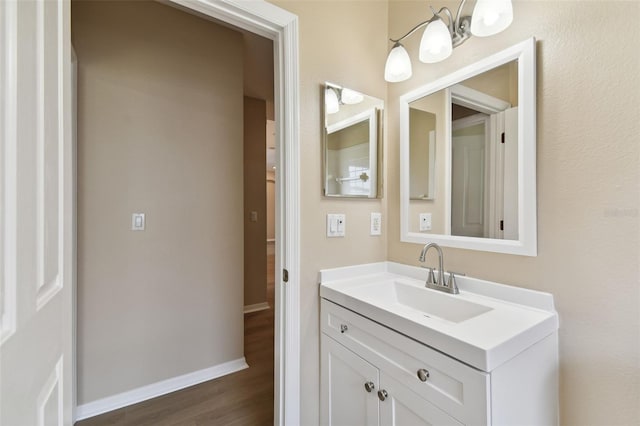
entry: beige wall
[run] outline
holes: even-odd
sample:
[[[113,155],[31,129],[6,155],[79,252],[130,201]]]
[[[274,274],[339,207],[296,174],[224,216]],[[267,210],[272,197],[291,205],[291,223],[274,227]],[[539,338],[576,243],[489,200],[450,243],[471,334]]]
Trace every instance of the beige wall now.
[[[154,2],[73,2],[73,42],[79,58],[78,111],[78,399],[79,405],[158,381],[243,357],[242,270],[242,131],[242,38],[238,33]],[[145,232],[130,231],[132,212],[145,212],[147,223]]]
[[[512,107],[518,106],[518,88],[517,81],[518,77],[517,61],[513,61],[504,65],[482,73],[461,83],[465,86],[479,91],[510,103]]]
[[[326,80],[381,99],[386,98],[386,85],[382,77],[387,50],[387,3],[382,1],[273,1],[273,3],[299,16],[300,93],[301,247],[301,321],[300,326],[302,338],[301,381],[301,425],[313,425],[319,423],[319,318],[318,273],[319,269],[354,264],[386,260],[386,220],[385,201],[376,199],[366,200],[326,199],[322,196],[322,86]],[[346,237],[327,239],[326,234],[326,213],[346,213]],[[383,237],[369,236],[369,212],[383,212]]]
[[[455,50],[451,58],[439,64],[425,65],[414,60],[414,77],[407,82],[388,85],[388,164],[389,259],[415,265],[420,245],[400,243],[398,181],[398,97],[407,91],[532,36],[537,38],[538,167],[538,257],[524,257],[445,248],[445,266],[472,276],[553,293],[560,318],[560,351],[561,425],[623,425],[640,424],[640,351],[639,198],[640,70],[639,37],[640,2],[528,2],[516,1],[514,5],[514,24],[502,34],[485,39],[473,38]],[[399,36],[426,14],[425,3],[391,1],[389,12],[389,36]],[[414,37],[406,46],[414,59],[419,37]],[[620,28],[625,28],[623,43],[620,39]],[[439,3],[451,7],[458,3]]]
[[[266,101],[244,96],[244,103],[244,306],[267,302],[267,269],[266,260],[267,248],[266,244],[267,232],[267,199],[265,187],[264,173],[266,161],[266,129]],[[255,222],[251,220],[251,212],[256,212],[257,217]]]

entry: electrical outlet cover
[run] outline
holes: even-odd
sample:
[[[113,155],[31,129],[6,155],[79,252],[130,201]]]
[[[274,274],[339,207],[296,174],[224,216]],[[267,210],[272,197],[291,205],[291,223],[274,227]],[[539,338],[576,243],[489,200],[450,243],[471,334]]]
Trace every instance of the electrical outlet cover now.
[[[377,212],[372,212],[371,214],[370,225],[370,235],[374,236],[377,235],[381,235],[381,225],[382,217],[381,213]]]
[[[419,230],[422,231],[430,231],[432,228],[432,217],[431,213],[420,213],[419,216]]]

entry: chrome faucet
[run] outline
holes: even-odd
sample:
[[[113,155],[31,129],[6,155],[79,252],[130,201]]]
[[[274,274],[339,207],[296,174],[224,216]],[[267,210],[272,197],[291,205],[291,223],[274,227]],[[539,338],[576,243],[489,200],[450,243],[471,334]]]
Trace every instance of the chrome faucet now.
[[[455,277],[453,272],[449,272],[449,280],[445,285],[444,278],[443,255],[442,249],[435,243],[431,243],[424,246],[420,254],[419,261],[423,264],[426,259],[426,255],[429,249],[433,247],[438,251],[438,278],[436,282],[433,268],[429,267],[429,272],[425,287],[454,294],[459,294],[459,290],[456,284]]]

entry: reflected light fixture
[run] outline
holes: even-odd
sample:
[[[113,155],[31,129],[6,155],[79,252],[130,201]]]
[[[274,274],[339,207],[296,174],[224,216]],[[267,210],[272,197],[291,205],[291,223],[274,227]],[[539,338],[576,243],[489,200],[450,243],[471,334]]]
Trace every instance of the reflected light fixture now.
[[[430,6],[433,15],[430,19],[418,24],[399,39],[390,39],[394,44],[388,56],[385,67],[385,81],[390,82],[399,82],[407,80],[412,74],[412,67],[410,58],[405,48],[400,42],[422,28],[426,26],[421,39],[419,50],[419,60],[424,63],[434,63],[439,62],[449,57],[455,47],[459,46],[473,35],[480,37],[495,35],[508,27],[513,20],[513,9],[511,0],[477,0],[471,16],[462,16],[462,11],[467,0],[462,0],[458,8],[455,18],[447,7],[443,7],[437,12]],[[447,18],[448,23],[444,22],[442,14]]]
[[[332,87],[327,87],[325,90],[325,106],[327,114],[333,114],[339,112],[339,102],[338,98],[337,93]]]
[[[325,89],[325,106],[327,115],[337,113],[340,109],[340,105],[354,105],[363,102],[364,98],[363,94],[354,90],[332,85],[328,85]]]

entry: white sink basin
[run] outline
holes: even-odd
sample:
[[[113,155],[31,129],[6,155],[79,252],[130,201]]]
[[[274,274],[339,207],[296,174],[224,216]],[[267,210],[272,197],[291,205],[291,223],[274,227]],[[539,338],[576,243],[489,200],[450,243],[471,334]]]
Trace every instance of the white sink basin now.
[[[425,288],[426,271],[421,268],[390,262],[379,263],[324,270],[320,272],[320,297],[337,304],[436,349],[483,371],[489,371],[507,361],[530,346],[557,330],[558,320],[553,303],[553,295],[476,279],[466,276],[456,277],[460,293],[455,295]]]
[[[417,311],[425,317],[443,320],[458,323],[465,321],[492,310],[489,306],[471,302],[456,296],[427,288],[423,286],[418,286],[414,283],[400,280],[396,280],[389,282],[381,282],[352,289],[349,293],[362,300],[371,302],[379,306],[387,305],[390,310],[394,304]]]

